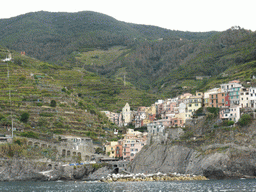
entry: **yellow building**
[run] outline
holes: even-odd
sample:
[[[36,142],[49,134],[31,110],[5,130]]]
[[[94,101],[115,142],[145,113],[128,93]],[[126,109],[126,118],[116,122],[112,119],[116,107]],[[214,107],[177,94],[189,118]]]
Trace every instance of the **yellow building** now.
[[[106,155],[107,155],[112,158],[115,158],[116,156],[116,149],[115,151],[117,144],[118,146],[118,142],[116,141],[111,141],[113,142],[109,142],[105,144],[105,149]]]
[[[202,107],[202,103],[203,93],[199,92],[197,92],[195,96],[192,96],[187,99],[186,105],[187,109],[186,112],[186,118],[191,118],[198,109]]]
[[[151,104],[151,106],[146,108],[145,111],[148,115],[149,114],[155,115],[156,113],[156,107],[154,103],[152,106]]]

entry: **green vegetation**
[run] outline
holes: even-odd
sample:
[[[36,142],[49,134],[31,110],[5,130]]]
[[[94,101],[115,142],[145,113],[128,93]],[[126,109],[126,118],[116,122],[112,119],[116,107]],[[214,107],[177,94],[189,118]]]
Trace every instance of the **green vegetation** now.
[[[11,144],[4,144],[0,145],[0,157],[3,158],[27,158],[31,159],[36,158],[45,158],[53,160],[55,160],[57,152],[55,149],[49,149],[51,148],[43,149],[36,147],[27,146],[27,139],[25,138],[14,138],[13,143]]]
[[[25,112],[23,113],[22,113],[20,121],[24,123],[27,123],[29,118],[29,113]]]
[[[52,107],[56,107],[56,101],[55,100],[51,100],[50,106]]]
[[[207,111],[215,115],[213,116],[216,117],[217,117],[219,112],[219,108],[211,107],[207,107]]]
[[[33,138],[38,139],[39,138],[39,134],[32,131],[27,131],[29,132],[22,132],[20,135],[24,137]]]
[[[187,140],[194,136],[194,132],[192,131],[187,131],[184,133],[185,134],[181,136],[180,139],[183,140]]]
[[[103,167],[107,166],[107,164],[105,163],[98,164],[96,163],[91,165],[93,166],[92,167],[96,170]]]
[[[248,125],[252,120],[252,116],[248,114],[243,114],[239,120],[239,122],[238,120],[239,125],[244,126]]]

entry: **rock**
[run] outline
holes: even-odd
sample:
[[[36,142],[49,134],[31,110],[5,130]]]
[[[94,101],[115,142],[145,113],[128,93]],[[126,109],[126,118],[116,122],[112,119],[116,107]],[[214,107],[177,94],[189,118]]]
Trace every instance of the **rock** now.
[[[111,175],[112,171],[106,167],[103,167],[99,169],[94,172],[90,172],[89,174],[84,176],[82,179],[83,180],[99,180],[103,177],[107,177],[105,178],[108,179],[113,175]]]
[[[203,170],[203,175],[208,178],[211,179],[223,179],[225,178],[225,174],[222,172],[224,171],[218,168],[212,167],[214,166],[209,166],[208,168]]]
[[[256,149],[243,146],[243,147],[233,144],[232,147],[232,151],[227,148],[232,145],[226,144],[222,144],[205,146],[204,149],[210,151],[215,147],[228,149],[220,152],[217,150],[212,150],[212,153],[204,154],[204,152],[199,152],[191,148],[177,145],[166,145],[154,144],[144,148],[140,152],[131,163],[128,171],[135,173],[147,172],[150,173],[158,173],[160,177],[162,173],[167,173],[171,177],[191,175],[203,175],[209,178],[214,179],[235,178],[241,178],[244,174],[252,177],[256,175]]]

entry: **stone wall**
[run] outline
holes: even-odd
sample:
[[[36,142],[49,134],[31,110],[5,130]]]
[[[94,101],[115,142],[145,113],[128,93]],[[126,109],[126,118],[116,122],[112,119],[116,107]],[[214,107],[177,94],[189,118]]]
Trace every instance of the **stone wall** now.
[[[48,142],[41,140],[29,138],[27,138],[27,145],[36,147],[45,148],[53,148],[57,150],[58,152],[58,157],[59,157],[64,160],[68,160],[71,161],[75,157],[79,158],[83,161],[87,161],[96,160],[98,155],[94,154],[95,151],[94,150],[92,143],[88,142],[87,144],[79,146],[80,145],[76,146],[75,145],[71,143],[65,142],[58,143]]]

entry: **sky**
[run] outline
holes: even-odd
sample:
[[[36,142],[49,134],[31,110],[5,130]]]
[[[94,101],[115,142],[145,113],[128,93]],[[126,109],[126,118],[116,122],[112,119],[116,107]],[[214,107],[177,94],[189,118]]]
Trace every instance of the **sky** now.
[[[13,17],[30,12],[44,11],[55,12],[67,12],[90,11],[99,12],[113,17],[118,20],[132,23],[152,25],[173,30],[201,32],[208,31],[223,31],[228,29],[233,26],[237,26],[254,31],[256,30],[255,18],[255,10],[256,0],[174,0],[111,0],[73,0],[69,1],[61,0],[45,0],[41,1],[29,0],[7,0],[1,3],[0,19]]]

